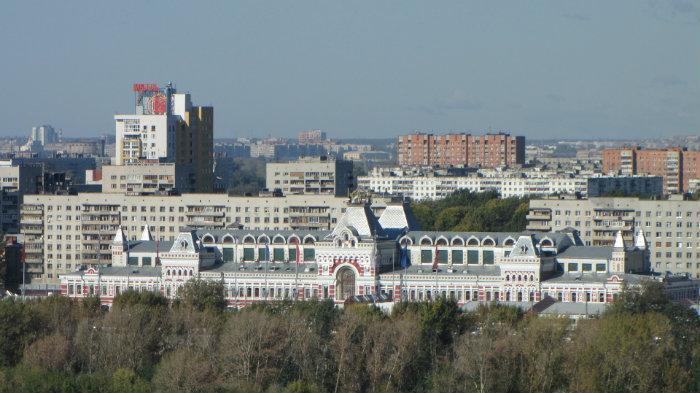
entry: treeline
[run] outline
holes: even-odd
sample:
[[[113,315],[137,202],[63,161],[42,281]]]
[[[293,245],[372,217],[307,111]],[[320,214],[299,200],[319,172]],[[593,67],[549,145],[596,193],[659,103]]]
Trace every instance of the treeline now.
[[[95,298],[81,303],[58,297],[22,303],[11,299],[0,302],[0,392],[415,392],[581,392],[697,392],[700,380],[699,319],[691,310],[668,302],[659,285],[649,284],[641,291],[625,293],[602,317],[573,324],[569,319],[539,318],[510,307],[495,305],[480,307],[476,312],[462,313],[453,302],[441,300],[430,303],[401,303],[388,315],[369,305],[353,305],[341,310],[328,301],[285,302],[254,305],[241,311],[225,311],[221,285],[196,282],[187,285],[182,298],[172,304],[158,294],[129,292],[119,296],[110,312],[101,308]]]
[[[506,198],[500,198],[497,192],[474,193],[467,190],[460,190],[441,200],[417,202],[413,204],[413,211],[423,230],[430,231],[473,231],[515,232],[525,230],[527,223],[526,217],[529,207],[529,199],[516,197]]]

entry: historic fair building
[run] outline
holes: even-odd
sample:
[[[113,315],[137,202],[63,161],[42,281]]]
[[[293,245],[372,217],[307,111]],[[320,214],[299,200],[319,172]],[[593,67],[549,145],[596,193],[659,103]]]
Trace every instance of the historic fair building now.
[[[253,302],[289,299],[329,298],[340,304],[350,299],[362,301],[426,301],[440,296],[454,299],[461,305],[477,302],[518,302],[535,304],[543,300],[566,303],[609,303],[627,286],[637,285],[643,280],[660,280],[673,299],[697,299],[699,283],[686,277],[657,275],[650,270],[649,254],[643,232],[638,231],[632,245],[625,244],[619,232],[612,246],[584,246],[575,231],[502,233],[432,232],[419,231],[410,210],[404,205],[388,206],[378,219],[366,205],[349,207],[332,230],[295,231],[291,230],[199,229],[180,233],[173,241],[155,241],[146,226],[139,240],[129,240],[123,229],[118,229],[111,245],[112,263],[61,275],[61,293],[74,299],[98,294],[104,305],[110,305],[114,297],[124,290],[159,291],[169,298],[176,298],[179,287],[194,278],[223,282],[230,307],[242,307]]]

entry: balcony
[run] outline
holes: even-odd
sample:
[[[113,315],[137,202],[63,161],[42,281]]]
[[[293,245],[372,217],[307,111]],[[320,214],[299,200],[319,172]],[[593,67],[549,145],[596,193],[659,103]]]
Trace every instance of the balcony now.
[[[43,227],[26,226],[22,226],[20,231],[22,234],[33,235],[39,235],[43,234]]]
[[[547,221],[534,221],[527,224],[526,230],[533,231],[542,231],[547,232],[551,231],[551,224]]]

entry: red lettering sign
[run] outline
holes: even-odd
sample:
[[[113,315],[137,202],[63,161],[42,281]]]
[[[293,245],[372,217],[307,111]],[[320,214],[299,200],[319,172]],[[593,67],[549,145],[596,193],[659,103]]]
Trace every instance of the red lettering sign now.
[[[134,83],[133,86],[133,91],[137,92],[150,91],[159,91],[160,89],[158,85],[154,83]]]

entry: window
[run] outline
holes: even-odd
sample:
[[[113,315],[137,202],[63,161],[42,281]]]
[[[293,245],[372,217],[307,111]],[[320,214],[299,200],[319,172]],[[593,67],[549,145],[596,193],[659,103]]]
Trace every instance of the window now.
[[[274,248],[273,251],[273,261],[278,262],[283,262],[284,260],[284,249],[282,248]]]
[[[433,254],[432,250],[421,250],[421,263],[432,263],[433,259]]]
[[[467,253],[467,263],[470,264],[478,264],[479,262],[479,254],[478,250],[468,250]]]
[[[289,260],[292,261],[296,261],[297,258],[296,253],[296,248],[289,248],[288,250]]]
[[[142,260],[142,265],[145,266],[151,266],[152,264],[152,258],[150,257],[143,257]]]
[[[138,264],[138,257],[129,257],[128,260],[128,265],[132,265],[137,266]]]
[[[578,271],[578,264],[576,263],[568,263],[567,270],[568,271]]]
[[[230,262],[234,260],[233,253],[234,255],[234,249],[230,247],[224,247],[222,250],[222,257],[224,262]]]
[[[255,260],[254,253],[255,255],[254,248],[251,247],[247,247],[243,249],[243,260],[246,261],[253,261]]]
[[[485,250],[482,255],[483,259],[483,264],[494,264],[494,252],[490,250]]]
[[[452,250],[452,263],[455,264],[463,264],[463,251],[461,250]]]
[[[597,263],[596,266],[596,272],[605,272],[607,270],[606,265],[605,263]]]
[[[438,250],[438,263],[442,264],[446,264],[448,261],[448,250]]]
[[[315,259],[315,249],[313,248],[308,248],[308,247],[303,250],[303,260],[306,261],[314,261]]]
[[[590,263],[583,263],[582,266],[582,271],[586,272],[590,272],[592,269],[592,264]]]

